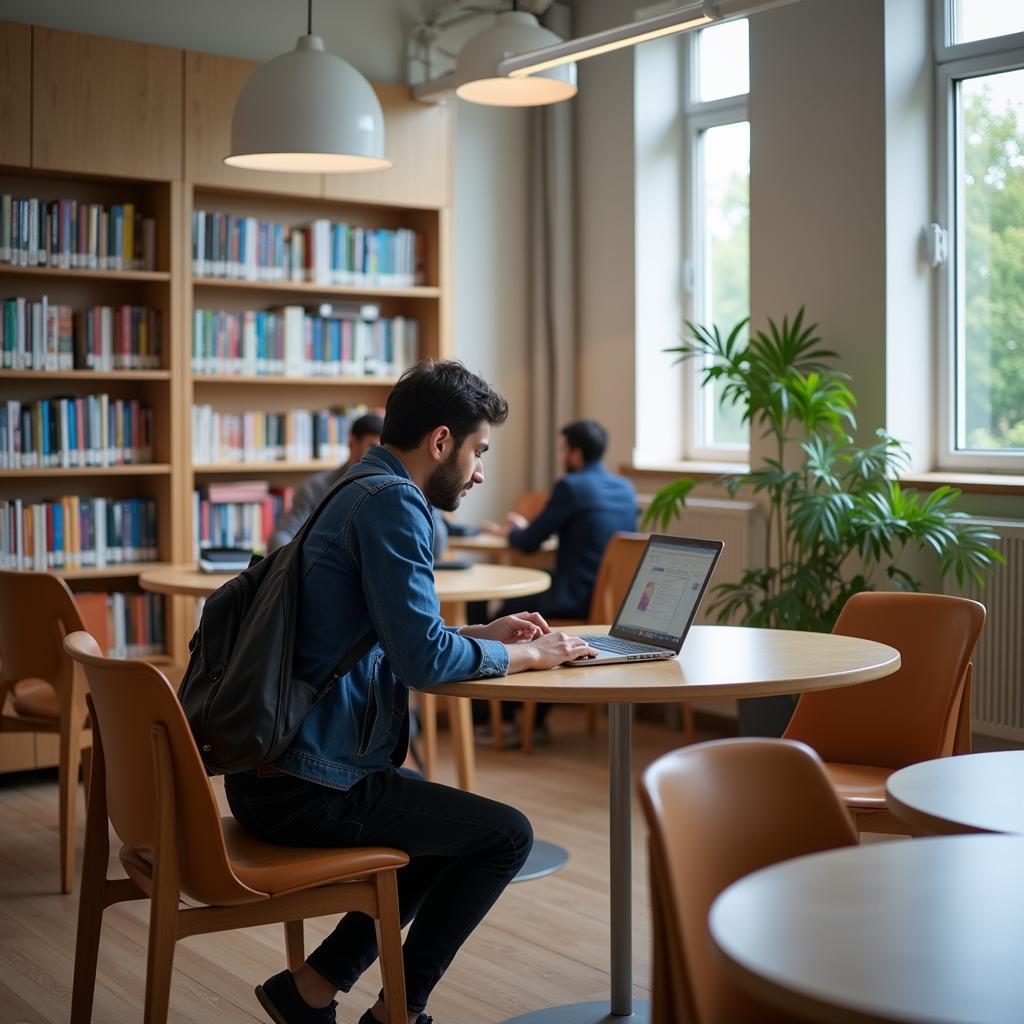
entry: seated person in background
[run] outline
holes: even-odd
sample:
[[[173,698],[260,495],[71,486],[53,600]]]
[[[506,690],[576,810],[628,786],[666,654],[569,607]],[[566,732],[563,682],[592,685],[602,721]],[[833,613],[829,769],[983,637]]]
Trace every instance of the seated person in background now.
[[[510,511],[502,524],[484,523],[486,531],[506,536],[509,546],[527,553],[536,551],[553,534],[558,534],[558,552],[550,590],[532,597],[504,602],[500,615],[526,610],[539,612],[544,618],[586,620],[600,562],[608,542],[616,532],[636,530],[637,504],[635,489],[629,480],[608,471],[601,462],[609,441],[606,430],[594,420],[578,420],[561,428],[560,451],[565,474],[557,481],[545,506],[532,522]],[[513,722],[515,703],[503,703],[503,720]],[[550,705],[538,705],[537,726],[542,726]],[[469,621],[481,621],[479,612]]]
[[[348,440],[349,460],[337,469],[324,470],[307,479],[295,495],[290,509],[283,514],[276,524],[268,542],[267,549],[269,553],[283,546],[292,540],[310,514],[333,485],[343,477],[350,467],[359,462],[370,448],[379,443],[384,420],[376,414],[365,414],[352,421]]]
[[[636,494],[631,481],[607,471],[602,462],[608,439],[606,430],[594,420],[579,420],[564,426],[561,431],[560,452],[565,475],[557,481],[545,506],[532,522],[513,512],[507,514],[502,525],[484,523],[484,530],[505,536],[510,547],[527,553],[536,552],[551,535],[557,534],[559,547],[550,589],[537,596],[505,604],[525,604],[545,617],[582,620],[587,619],[593,589],[601,559],[608,542],[615,532],[635,530],[637,515]]]
[[[349,468],[359,462],[370,448],[379,443],[384,420],[376,414],[366,414],[355,419],[351,425],[348,442],[349,460],[337,469],[325,470],[309,478],[295,495],[290,509],[282,515],[270,536],[267,547],[268,554],[291,541],[298,532],[305,521],[331,487],[345,475]],[[449,532],[458,532],[444,518],[438,510],[432,508],[432,516],[434,524],[434,544],[433,548],[435,561],[439,560],[445,552]]]

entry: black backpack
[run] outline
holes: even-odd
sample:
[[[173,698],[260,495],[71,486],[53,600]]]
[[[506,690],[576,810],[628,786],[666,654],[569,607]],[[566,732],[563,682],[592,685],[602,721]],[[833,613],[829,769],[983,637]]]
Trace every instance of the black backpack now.
[[[376,643],[376,633],[372,629],[349,650],[327,680],[318,683],[295,678],[292,668],[302,544],[319,514],[344,485],[380,473],[377,469],[353,470],[334,485],[315,508],[292,541],[263,558],[255,558],[247,569],[218,589],[206,600],[199,626],[189,644],[190,658],[178,695],[208,774],[227,774],[243,772],[275,760],[289,747],[306,715]]]

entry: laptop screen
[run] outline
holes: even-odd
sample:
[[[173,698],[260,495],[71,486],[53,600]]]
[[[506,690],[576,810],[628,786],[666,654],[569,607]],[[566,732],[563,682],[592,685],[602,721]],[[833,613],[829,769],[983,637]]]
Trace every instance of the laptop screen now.
[[[612,635],[678,651],[696,611],[723,546],[721,542],[689,539],[655,535],[651,537],[632,583],[611,631]]]

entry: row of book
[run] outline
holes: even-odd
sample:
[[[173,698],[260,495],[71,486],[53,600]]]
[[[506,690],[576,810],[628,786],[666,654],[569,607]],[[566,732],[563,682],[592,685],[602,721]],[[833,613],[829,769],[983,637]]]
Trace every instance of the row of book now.
[[[160,365],[161,335],[161,316],[160,311],[146,307],[124,305],[119,307],[97,306],[76,312],[69,305],[50,303],[46,295],[36,302],[23,297],[4,299],[0,305],[0,349],[3,369],[59,371],[77,369],[104,371],[127,369],[157,369]]]
[[[248,310],[243,312],[205,309],[193,310],[192,370],[199,374],[318,376],[396,376],[418,359],[419,329],[417,321],[401,316],[380,319],[376,306],[363,307],[365,312],[373,311],[374,315],[314,315],[300,306],[287,306],[269,311]]]
[[[77,592],[74,599],[87,630],[96,640],[105,656],[115,658],[141,658],[165,653],[166,648],[164,618],[164,605],[161,595],[151,593],[131,592]]]
[[[221,546],[243,548],[259,552],[265,551],[271,533],[277,521],[291,506],[293,495],[292,487],[271,487],[267,481],[240,481],[234,482],[213,483],[193,493],[193,546],[196,559],[204,548]]]
[[[153,410],[137,400],[113,399],[106,393],[75,397],[61,397],[23,403],[14,399],[0,403],[0,469],[103,467],[152,462]]]
[[[158,558],[157,505],[154,498],[121,499],[72,495],[33,503],[19,498],[0,500],[0,568],[8,570],[33,570],[99,568],[122,564],[154,561]]]
[[[211,405],[193,405],[192,417],[193,462],[202,465],[229,464],[255,464],[285,461],[321,461],[339,463],[348,457],[347,442],[351,411],[341,410],[292,410],[280,413],[266,412],[229,413],[217,411]]]
[[[424,238],[412,229],[369,228],[320,218],[298,227],[224,212],[197,210],[193,211],[192,246],[193,272],[195,276],[249,280],[307,282],[328,285],[403,287],[422,284]]]
[[[0,263],[19,266],[109,270],[154,270],[156,263],[156,220],[141,214],[131,202],[107,206],[70,199],[47,200],[37,197],[22,197],[5,194],[0,197]]]

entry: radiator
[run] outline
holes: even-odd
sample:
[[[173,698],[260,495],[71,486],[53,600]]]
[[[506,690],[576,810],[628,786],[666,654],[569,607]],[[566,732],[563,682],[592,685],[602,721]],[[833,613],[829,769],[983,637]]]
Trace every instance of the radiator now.
[[[948,577],[944,585],[944,592],[976,599],[987,607],[987,621],[975,652],[972,697],[973,729],[983,735],[1024,742],[1024,521],[990,520],[974,520],[992,529],[1001,536],[998,545],[1007,563],[995,568],[986,578],[983,587],[970,580],[960,589],[954,577]]]

